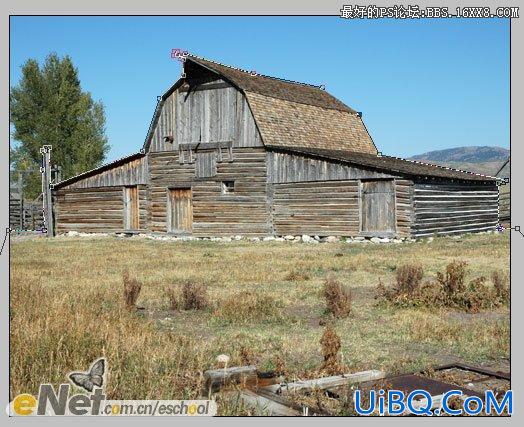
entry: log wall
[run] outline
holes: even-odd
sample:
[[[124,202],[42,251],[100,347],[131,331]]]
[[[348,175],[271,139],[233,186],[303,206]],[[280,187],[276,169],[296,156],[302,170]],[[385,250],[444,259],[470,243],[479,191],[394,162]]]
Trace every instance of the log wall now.
[[[324,236],[353,236],[359,234],[359,194],[358,181],[332,181],[328,182],[310,182],[273,184],[273,217],[275,233],[279,235],[298,235],[302,234]]]
[[[429,236],[433,234],[445,235],[494,230],[498,221],[498,187],[494,184],[465,184],[427,183],[419,182],[414,185],[413,199],[414,215],[412,227],[412,234],[417,237]]]
[[[268,207],[266,189],[266,157],[264,148],[234,148],[234,162],[224,161],[216,163],[216,176],[205,178],[195,178],[195,163],[179,164],[178,151],[153,152],[149,154],[151,175],[149,188],[150,202],[150,230],[156,232],[167,232],[167,194],[169,188],[191,188],[193,204],[193,236],[232,236],[236,234],[249,235],[266,235],[270,232]],[[223,194],[222,181],[234,181],[234,193]]]
[[[410,235],[413,218],[413,181],[402,179],[396,179],[395,182],[396,210],[396,219],[397,235],[401,237],[406,237]]]
[[[55,212],[56,232],[61,233],[73,231],[93,233],[98,232],[124,232],[124,186],[115,186],[113,187],[60,189],[55,192]],[[138,186],[139,202],[139,229],[145,231],[147,227],[147,214],[146,191],[145,186]]]
[[[507,225],[510,221],[511,217],[511,199],[510,184],[507,184],[499,187],[499,221],[503,222]]]

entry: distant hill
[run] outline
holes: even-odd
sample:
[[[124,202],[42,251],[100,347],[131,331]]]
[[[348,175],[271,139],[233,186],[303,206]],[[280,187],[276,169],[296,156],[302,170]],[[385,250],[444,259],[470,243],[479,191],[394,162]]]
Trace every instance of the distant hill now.
[[[415,160],[430,163],[446,166],[462,170],[489,175],[494,175],[508,158],[510,153],[509,150],[501,147],[479,146],[471,146],[469,147],[460,147],[434,151],[421,154],[410,157],[411,160]]]

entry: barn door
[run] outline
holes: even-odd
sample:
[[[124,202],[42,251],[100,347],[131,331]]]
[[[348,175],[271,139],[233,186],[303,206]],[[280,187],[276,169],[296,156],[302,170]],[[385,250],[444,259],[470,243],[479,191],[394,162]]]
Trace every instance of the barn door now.
[[[361,189],[361,231],[363,234],[376,235],[392,233],[395,231],[395,201],[394,184],[393,180],[376,180],[374,181],[363,181]]]
[[[135,230],[139,229],[139,212],[138,193],[138,189],[136,185],[131,187],[124,187],[124,230]]]
[[[192,195],[192,190],[189,188],[168,189],[168,207],[167,230],[170,232],[191,231],[192,229],[193,216]]]

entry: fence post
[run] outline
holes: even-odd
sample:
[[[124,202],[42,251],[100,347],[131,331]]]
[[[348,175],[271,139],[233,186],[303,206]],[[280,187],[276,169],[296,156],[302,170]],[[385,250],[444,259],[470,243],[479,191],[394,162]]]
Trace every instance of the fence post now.
[[[42,185],[43,199],[44,211],[44,219],[45,227],[47,231],[47,237],[51,237],[54,236],[54,230],[52,202],[51,185],[51,169],[50,158],[52,147],[51,145],[45,145],[39,150],[42,154],[43,158]]]

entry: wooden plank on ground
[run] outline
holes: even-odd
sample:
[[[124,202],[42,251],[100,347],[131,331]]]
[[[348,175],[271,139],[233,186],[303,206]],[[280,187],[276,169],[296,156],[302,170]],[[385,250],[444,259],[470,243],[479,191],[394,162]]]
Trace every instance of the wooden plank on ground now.
[[[250,366],[233,367],[221,369],[208,370],[204,372],[204,377],[206,385],[206,389],[216,393],[222,386],[234,383],[238,384],[239,383],[252,382],[256,383],[257,377],[257,368],[253,365],[249,365]]]
[[[266,390],[272,391],[274,393],[279,393],[299,390],[304,391],[315,389],[326,389],[351,384],[381,379],[385,377],[385,372],[377,370],[370,370],[350,374],[346,374],[335,376],[326,377],[289,383],[271,385],[263,388]]]

